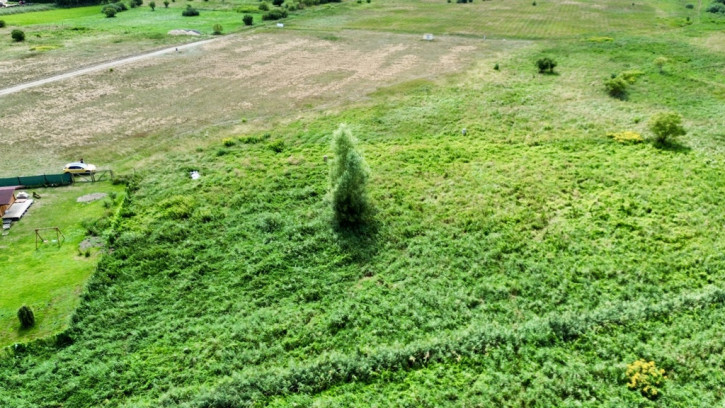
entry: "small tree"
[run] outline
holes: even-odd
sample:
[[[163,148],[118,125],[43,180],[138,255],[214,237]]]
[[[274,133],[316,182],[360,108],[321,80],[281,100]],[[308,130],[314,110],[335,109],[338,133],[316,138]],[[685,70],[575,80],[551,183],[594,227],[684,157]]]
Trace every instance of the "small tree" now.
[[[13,29],[11,33],[11,38],[16,42],[21,42],[25,40],[25,33],[21,30],[17,29]]]
[[[21,328],[26,329],[34,326],[35,322],[34,314],[31,308],[25,305],[24,305],[18,310],[17,315],[21,325]]]
[[[213,25],[213,35],[221,35],[223,30],[223,27],[219,24],[218,23]]]
[[[366,188],[367,181],[369,176],[369,170],[363,158],[356,148],[356,141],[348,127],[343,124],[333,134],[332,146],[334,157],[330,171],[330,194],[335,222],[341,226],[355,226],[364,222],[369,210]]]
[[[168,9],[169,4],[170,4],[168,0],[165,0],[163,3],[166,9],[167,7]]]
[[[665,143],[669,142],[671,138],[684,135],[686,134],[685,129],[681,126],[682,120],[681,116],[677,113],[673,112],[663,112],[657,114],[650,119],[649,124],[649,128],[655,135],[655,141],[659,143]]]
[[[670,61],[665,57],[659,57],[654,60],[654,64],[658,67],[659,71],[660,75],[661,74],[664,72],[663,69],[664,65],[665,65]]]
[[[545,57],[538,59],[536,62],[536,66],[538,67],[539,73],[544,73],[548,71],[549,73],[553,73],[554,69],[557,65],[556,61],[549,57]]]
[[[151,11],[155,11],[156,4],[155,1],[151,1],[149,4],[149,7],[153,10]]]
[[[249,14],[245,14],[243,17],[243,21],[245,25],[249,26],[253,25],[253,16]]]

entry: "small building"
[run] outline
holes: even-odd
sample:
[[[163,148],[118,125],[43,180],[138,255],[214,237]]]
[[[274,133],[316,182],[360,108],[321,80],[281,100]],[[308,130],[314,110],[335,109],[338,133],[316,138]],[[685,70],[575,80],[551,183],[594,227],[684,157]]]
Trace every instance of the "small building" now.
[[[15,192],[16,186],[12,186],[10,187],[0,187],[0,217],[2,217],[6,212],[16,201]]]

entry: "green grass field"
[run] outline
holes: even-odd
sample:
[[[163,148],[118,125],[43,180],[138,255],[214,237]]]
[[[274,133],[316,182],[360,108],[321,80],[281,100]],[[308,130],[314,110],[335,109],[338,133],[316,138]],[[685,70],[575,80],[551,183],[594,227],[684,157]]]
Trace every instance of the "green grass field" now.
[[[317,112],[279,111],[274,122],[212,127],[169,141],[133,153],[139,159],[115,228],[106,234],[109,248],[85,287],[67,330],[8,348],[0,359],[0,405],[14,407],[390,407],[714,407],[725,402],[725,340],[721,334],[725,309],[725,211],[724,86],[725,55],[719,41],[725,20],[688,10],[682,1],[633,3],[619,0],[575,3],[490,1],[465,4],[425,1],[372,1],[305,10],[288,25],[294,30],[319,32],[331,38],[342,30],[445,33],[510,40],[512,46],[480,57],[463,72],[388,86],[353,102]],[[368,191],[374,210],[373,222],[357,231],[334,230],[327,194],[331,135],[341,122],[349,124],[372,171]],[[634,131],[650,139],[647,121],[662,110],[680,112],[688,133],[669,143],[620,143],[606,136],[611,132]],[[656,395],[643,393],[641,381],[633,385],[628,366],[638,360],[652,361],[665,373]],[[624,100],[607,96],[603,81],[626,71],[638,73]],[[559,62],[554,75],[538,75],[533,61],[547,55]],[[653,61],[660,55],[668,59],[661,73]],[[693,24],[680,24],[691,12]]]
[[[117,194],[123,192],[122,188],[105,183],[79,184],[70,187],[28,190],[38,192],[42,198],[35,201],[24,218],[13,224],[7,236],[0,237],[0,260],[4,266],[0,279],[0,286],[4,289],[0,294],[0,345],[5,346],[18,342],[52,335],[66,328],[68,317],[78,305],[79,296],[87,279],[93,273],[99,255],[97,247],[79,249],[81,242],[86,238],[87,230],[83,224],[92,225],[99,219],[110,217],[120,197],[85,203],[76,202],[77,198],[87,194],[101,192]],[[17,310],[24,304],[30,306],[36,314],[36,328],[21,331],[16,315]],[[57,238],[55,231],[41,231],[41,235],[47,242],[36,247],[35,228],[58,227],[63,235],[61,247],[56,246]],[[90,256],[84,256],[87,249]]]

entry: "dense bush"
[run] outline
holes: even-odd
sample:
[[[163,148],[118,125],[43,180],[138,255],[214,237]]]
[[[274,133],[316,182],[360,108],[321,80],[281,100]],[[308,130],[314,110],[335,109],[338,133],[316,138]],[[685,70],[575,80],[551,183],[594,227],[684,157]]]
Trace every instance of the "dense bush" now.
[[[725,5],[718,3],[712,3],[706,10],[707,12],[719,14],[725,14]]]
[[[107,18],[112,18],[116,16],[117,10],[113,6],[107,5],[103,7],[102,12],[103,13],[105,14]]]
[[[678,113],[672,112],[663,112],[652,117],[649,122],[649,128],[655,135],[655,141],[659,143],[668,143],[673,137],[685,135],[686,133],[685,129],[681,126],[682,118]]]
[[[213,30],[213,35],[221,35],[223,31],[223,27],[219,24],[214,24],[212,28]],[[227,146],[227,144],[226,139],[225,138],[224,145]],[[233,145],[233,140],[231,139],[227,139],[232,142]]]
[[[694,5],[692,4],[687,4],[685,7],[688,9],[694,9]]]
[[[286,0],[272,0],[272,4],[275,6],[281,6],[284,2]]]
[[[151,1],[149,4],[149,7],[153,10],[151,11],[155,11],[156,4],[155,1]]]
[[[245,25],[249,26],[253,25],[253,16],[249,14],[245,14],[242,19]]]
[[[261,2],[263,3],[260,3],[259,7],[258,7],[260,11],[269,11],[269,4],[265,2]]]
[[[192,5],[187,5],[186,9],[182,11],[182,16],[199,16],[199,11],[191,6]]]
[[[35,323],[34,313],[33,313],[32,309],[25,305],[24,305],[18,310],[17,315],[19,320],[22,328],[25,329],[32,327]]]
[[[6,26],[6,24],[4,20],[0,20],[0,28],[2,28]]]
[[[21,42],[25,40],[25,33],[21,30],[17,29],[13,29],[11,33],[11,38],[16,42]]]
[[[279,20],[287,17],[288,15],[287,11],[282,9],[275,9],[263,14],[262,19],[265,20]]]
[[[357,150],[356,141],[348,127],[343,124],[333,134],[332,148],[334,152],[334,158],[330,170],[330,194],[335,222],[341,226],[353,226],[363,223],[369,212],[369,207],[366,186],[369,175],[369,170],[362,156]]]
[[[611,96],[618,99],[625,99],[627,95],[628,82],[620,76],[616,76],[613,78],[609,78],[604,82],[604,86],[607,93]]]
[[[539,73],[543,73],[547,72],[552,73],[554,72],[554,68],[557,66],[557,62],[551,58],[549,57],[544,57],[542,58],[541,58],[536,61],[536,65],[539,71]]]

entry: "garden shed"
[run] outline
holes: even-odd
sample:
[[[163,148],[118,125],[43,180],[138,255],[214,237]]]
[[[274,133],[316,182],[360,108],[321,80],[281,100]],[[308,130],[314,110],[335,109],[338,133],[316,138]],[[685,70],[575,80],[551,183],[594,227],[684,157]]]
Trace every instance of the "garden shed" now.
[[[14,192],[16,187],[12,186],[13,187],[0,187],[0,217],[2,217],[5,213],[12,205],[16,200]]]

